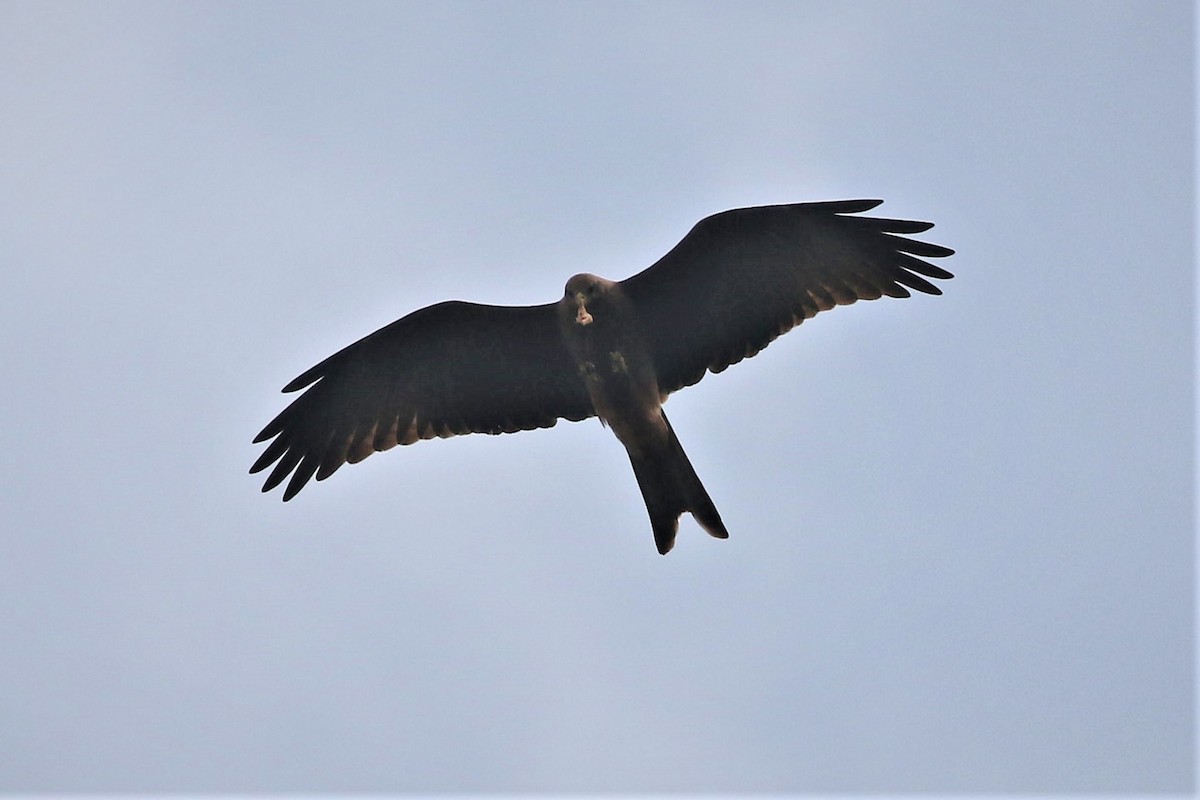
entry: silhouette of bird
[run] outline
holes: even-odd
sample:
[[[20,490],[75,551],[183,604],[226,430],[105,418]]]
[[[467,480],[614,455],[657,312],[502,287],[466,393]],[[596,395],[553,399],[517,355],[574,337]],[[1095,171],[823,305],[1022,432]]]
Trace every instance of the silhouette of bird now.
[[[860,300],[910,296],[909,289],[935,295],[942,291],[928,280],[954,276],[922,259],[952,256],[949,248],[900,236],[927,231],[933,223],[855,216],[879,205],[881,200],[852,200],[733,209],[705,218],[653,266],[619,283],[585,273],[570,278],[558,302],[519,308],[450,301],[420,309],[344,348],[286,384],[284,393],[310,387],[261,430],[253,442],[272,441],[249,470],[254,474],[274,465],[262,488],[265,493],[290,477],[282,498],[289,501],[313,477],[323,481],[345,463],[357,463],[372,453],[423,439],[475,433],[512,433],[598,416],[625,446],[647,508],[658,552],[665,554],[673,547],[680,516],[688,511],[712,537],[727,538],[726,528],[661,408],[668,395],[759,352],[774,339],[819,312]]]

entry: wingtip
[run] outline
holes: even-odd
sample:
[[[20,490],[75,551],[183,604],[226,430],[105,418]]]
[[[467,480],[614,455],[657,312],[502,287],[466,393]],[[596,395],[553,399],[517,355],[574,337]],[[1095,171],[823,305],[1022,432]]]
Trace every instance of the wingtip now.
[[[274,472],[265,480],[261,492],[265,493],[269,492],[277,487],[281,483],[285,476],[277,475]]]
[[[877,207],[884,202],[882,199],[859,199],[853,200],[830,201],[813,204],[819,206],[832,213],[837,214],[850,214],[868,211]]]
[[[261,443],[279,434],[284,429],[284,420],[291,408],[290,406],[278,414],[256,435],[252,441],[255,444]]]
[[[262,471],[272,464],[277,459],[273,458],[267,458],[267,453],[262,453],[249,469],[249,474],[256,474]]]
[[[330,359],[327,359],[312,367],[296,377],[282,388],[281,392],[286,394],[298,391],[312,384],[320,378],[323,377],[324,371]]]

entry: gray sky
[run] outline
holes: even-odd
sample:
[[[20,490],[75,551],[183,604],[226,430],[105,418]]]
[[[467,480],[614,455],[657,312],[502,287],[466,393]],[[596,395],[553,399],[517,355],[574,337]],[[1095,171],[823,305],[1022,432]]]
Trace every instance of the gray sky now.
[[[0,791],[1188,792],[1193,778],[1193,10],[1190,3],[1002,3],[0,3],[0,324],[4,370],[0,608]],[[499,303],[549,302],[579,270],[621,279],[653,262],[704,215],[735,206],[860,197],[884,197],[884,215],[936,221],[927,239],[957,248],[945,297],[863,303],[816,317],[757,356],[672,398],[670,418],[733,535],[716,542],[686,518],[675,551],[660,558],[623,448],[595,420],[522,435],[425,442],[350,466],[286,504],[260,494],[250,439],[285,403],[279,387],[338,348],[414,309],[449,297]]]

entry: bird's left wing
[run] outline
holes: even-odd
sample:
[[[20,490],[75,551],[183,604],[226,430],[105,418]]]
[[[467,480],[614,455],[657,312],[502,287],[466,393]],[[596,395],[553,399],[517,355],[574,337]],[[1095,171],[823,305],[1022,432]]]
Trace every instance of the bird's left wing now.
[[[620,284],[636,309],[653,356],[660,389],[667,393],[698,382],[707,371],[717,372],[758,352],[778,336],[821,311],[859,300],[909,296],[909,288],[932,295],[942,292],[925,278],[948,279],[952,274],[923,260],[952,255],[951,249],[897,235],[919,233],[932,227],[931,223],[847,215],[866,211],[880,204],[880,200],[855,200],[735,209],[714,215],[699,222],[680,243],[652,266]]]
[[[267,492],[291,476],[282,499],[289,500],[314,476],[321,481],[347,462],[354,463],[375,452],[422,439],[472,433],[503,433],[553,426],[559,418],[578,421],[594,414],[587,391],[560,337],[555,306],[503,307],[453,301],[421,309],[352,344],[303,373],[282,389],[289,393],[309,387],[255,437],[255,444],[274,438],[249,471],[254,474],[275,464],[262,489]]]

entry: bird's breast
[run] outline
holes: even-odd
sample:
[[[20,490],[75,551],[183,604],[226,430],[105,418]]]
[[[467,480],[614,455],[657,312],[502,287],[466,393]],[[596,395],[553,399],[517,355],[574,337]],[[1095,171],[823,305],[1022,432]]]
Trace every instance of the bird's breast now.
[[[635,355],[618,348],[591,354],[580,363],[580,371],[597,415],[611,428],[616,436],[631,450],[640,450],[644,447],[664,441],[668,435],[661,411],[660,398],[652,367],[644,363]]]

